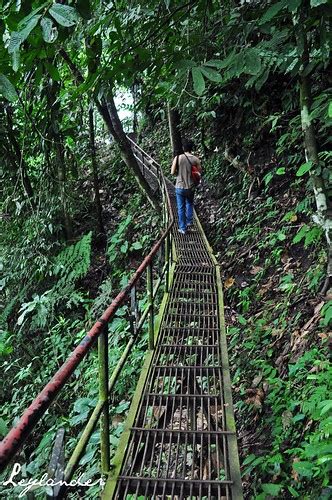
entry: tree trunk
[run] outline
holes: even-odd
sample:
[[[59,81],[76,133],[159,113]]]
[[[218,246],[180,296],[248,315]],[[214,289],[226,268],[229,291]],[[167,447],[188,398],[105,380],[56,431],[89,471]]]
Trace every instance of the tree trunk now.
[[[48,95],[48,108],[50,111],[50,119],[49,136],[53,143],[55,151],[55,160],[57,172],[57,176],[59,193],[63,224],[65,230],[66,240],[71,240],[73,232],[72,229],[72,224],[68,209],[66,190],[66,166],[64,154],[63,142],[61,134],[59,130],[59,124],[60,120],[59,117],[60,113],[59,104],[57,101],[57,95],[58,85],[56,82],[52,82],[49,87],[47,97]]]
[[[138,163],[132,151],[130,144],[124,131],[115,106],[113,94],[110,90],[106,96],[107,104],[105,100],[101,105],[102,109],[101,112],[108,126],[110,131],[118,145],[123,159],[127,166],[133,173],[140,187],[145,193],[154,209],[160,211],[155,195],[142,173]]]
[[[100,198],[98,169],[96,157],[95,136],[94,124],[93,107],[91,103],[89,111],[89,129],[90,147],[91,161],[93,173],[93,180],[95,199],[95,206],[99,232],[102,234],[105,234],[102,215],[102,207]]]
[[[302,10],[298,19],[293,18],[298,48],[302,63],[299,77],[300,89],[300,100],[301,122],[304,140],[305,157],[307,162],[311,162],[312,166],[310,176],[312,182],[316,205],[316,213],[313,217],[314,222],[321,226],[325,233],[328,249],[327,253],[328,257],[327,274],[323,290],[324,294],[328,289],[330,285],[332,277],[332,215],[328,205],[328,198],[326,194],[324,182],[323,178],[317,174],[319,163],[318,151],[316,137],[313,123],[310,116],[311,108],[311,87],[310,76],[305,71],[308,66],[310,59],[307,35],[304,29],[304,11]]]
[[[135,81],[131,89],[131,93],[133,98],[133,133],[135,137],[137,136],[138,126],[137,108],[138,92],[138,85]]]
[[[13,127],[12,112],[11,108],[8,106],[6,107],[7,127],[7,135],[10,143],[14,151],[15,157],[15,163],[17,167],[24,191],[26,195],[30,201],[32,207],[35,207],[34,198],[34,194],[30,179],[27,170],[27,166],[25,162],[23,157],[23,153],[17,140],[15,134]]]
[[[72,226],[72,222],[69,214],[68,207],[66,191],[66,165],[64,155],[63,145],[62,138],[60,134],[56,134],[54,142],[55,144],[56,158],[57,174],[58,178],[59,188],[60,201],[62,210],[63,218],[63,222],[65,230],[67,240],[71,240],[73,233]]]
[[[172,106],[168,102],[168,117],[170,137],[173,156],[174,157],[179,154],[183,151],[182,146],[182,139],[180,127],[180,115],[178,109],[170,107]]]
[[[141,171],[138,163],[131,149],[131,147],[126,135],[123,130],[114,102],[113,94],[110,86],[107,92],[100,101],[95,97],[94,99],[98,110],[105,122],[109,130],[119,147],[123,159],[127,166],[133,173],[141,189],[143,190],[154,209],[159,212],[160,210],[157,200],[150,186],[144,177]],[[68,54],[62,48],[59,52],[70,68],[77,82],[81,84],[84,80],[79,70],[71,60]]]

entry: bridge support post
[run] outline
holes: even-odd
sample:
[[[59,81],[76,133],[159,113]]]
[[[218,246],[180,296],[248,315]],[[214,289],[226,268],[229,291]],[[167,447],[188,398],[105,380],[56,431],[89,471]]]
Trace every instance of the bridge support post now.
[[[147,294],[148,298],[149,318],[149,349],[152,350],[154,349],[154,308],[153,285],[153,275],[152,264],[151,261],[148,265],[147,270]]]
[[[170,264],[170,237],[168,233],[165,242],[165,261],[166,265],[165,282],[165,290],[167,294],[169,291],[169,284]]]
[[[110,469],[110,451],[109,428],[109,398],[108,381],[109,377],[108,362],[108,327],[106,324],[98,339],[98,350],[99,372],[99,400],[103,403],[103,407],[101,417],[101,426],[100,430],[101,436],[101,467],[103,473],[108,473]]]

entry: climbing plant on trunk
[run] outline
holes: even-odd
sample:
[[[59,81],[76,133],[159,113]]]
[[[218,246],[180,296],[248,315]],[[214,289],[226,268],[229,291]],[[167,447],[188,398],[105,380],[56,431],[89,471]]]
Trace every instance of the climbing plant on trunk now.
[[[298,171],[299,174],[309,171],[314,193],[316,205],[316,213],[312,218],[324,231],[326,237],[328,261],[327,268],[327,276],[322,291],[324,293],[328,290],[332,277],[332,210],[328,199],[326,187],[322,174],[322,166],[318,154],[318,149],[316,135],[313,122],[311,115],[311,103],[312,105],[311,91],[310,66],[310,57],[308,41],[308,36],[305,28],[308,17],[308,6],[304,5],[293,17],[293,21],[296,35],[298,53],[301,64],[299,75],[301,124],[303,133],[305,155],[306,163]]]

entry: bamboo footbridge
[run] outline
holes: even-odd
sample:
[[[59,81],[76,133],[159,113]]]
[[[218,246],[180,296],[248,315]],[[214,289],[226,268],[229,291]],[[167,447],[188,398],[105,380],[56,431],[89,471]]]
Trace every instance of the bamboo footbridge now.
[[[162,196],[164,229],[163,234],[122,291],[23,415],[21,419],[0,445],[0,462],[2,469],[12,462],[16,454],[83,358],[98,338],[99,400],[65,466],[64,431],[60,428],[57,434],[48,471],[49,476],[59,480],[59,486],[54,486],[52,499],[70,498],[71,488],[68,484],[73,477],[91,436],[100,420],[101,463],[102,471],[106,476],[106,483],[101,495],[103,499],[243,499],[232,401],[224,319],[222,287],[219,268],[196,214],[193,226],[184,236],[177,231],[177,214],[174,188],[165,178],[159,165],[129,138],[143,174],[152,188]],[[130,358],[131,349],[143,333],[145,327],[148,331],[148,348],[141,373],[118,446],[112,456],[110,441],[110,414],[113,390],[123,367]],[[128,342],[116,366],[110,376],[108,356],[108,327],[120,306],[128,306]],[[147,306],[143,311],[139,311],[137,294],[142,281],[146,286]],[[164,292],[160,307],[156,299]]]

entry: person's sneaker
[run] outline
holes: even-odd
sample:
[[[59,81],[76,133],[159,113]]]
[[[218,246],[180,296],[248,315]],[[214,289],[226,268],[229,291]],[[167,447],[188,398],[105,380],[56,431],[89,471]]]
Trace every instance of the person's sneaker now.
[[[182,234],[186,234],[186,231],[182,230],[183,229],[178,229],[178,232]]]

